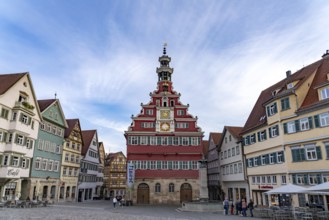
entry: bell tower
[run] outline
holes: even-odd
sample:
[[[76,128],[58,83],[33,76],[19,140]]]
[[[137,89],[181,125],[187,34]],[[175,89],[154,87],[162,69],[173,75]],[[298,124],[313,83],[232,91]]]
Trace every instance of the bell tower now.
[[[159,58],[160,67],[157,68],[156,71],[158,75],[158,86],[159,92],[171,92],[172,90],[172,82],[171,80],[174,69],[170,67],[171,56],[170,58],[166,53],[166,49],[167,45],[165,42],[163,50],[163,55],[160,57]]]

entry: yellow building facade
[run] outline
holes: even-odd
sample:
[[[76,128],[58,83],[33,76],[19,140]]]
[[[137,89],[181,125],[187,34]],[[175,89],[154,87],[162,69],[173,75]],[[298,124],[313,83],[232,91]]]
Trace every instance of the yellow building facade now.
[[[289,70],[286,74],[286,78],[266,89],[261,93],[242,131],[246,161],[248,179],[250,186],[250,194],[255,204],[268,206],[275,205],[283,205],[304,206],[308,203],[313,203],[322,205],[327,209],[327,203],[328,197],[321,195],[304,194],[292,195],[287,194],[281,195],[266,195],[266,191],[291,183],[302,186],[306,188],[320,183],[329,181],[329,76],[329,56],[328,51],[320,60],[305,67],[293,74]]]

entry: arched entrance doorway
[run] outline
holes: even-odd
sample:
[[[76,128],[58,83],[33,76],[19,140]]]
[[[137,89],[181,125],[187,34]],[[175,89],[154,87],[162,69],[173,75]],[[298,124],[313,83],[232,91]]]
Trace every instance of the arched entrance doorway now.
[[[142,183],[138,185],[137,194],[137,204],[149,204],[149,187],[146,183]]]
[[[180,192],[180,202],[184,202],[188,201],[186,202],[192,201],[192,188],[190,184],[189,183],[185,183],[181,185]]]

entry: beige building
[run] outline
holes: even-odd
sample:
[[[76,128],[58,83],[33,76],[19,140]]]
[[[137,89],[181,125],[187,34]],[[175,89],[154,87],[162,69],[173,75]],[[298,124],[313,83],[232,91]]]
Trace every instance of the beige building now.
[[[58,201],[62,202],[67,201],[77,201],[77,192],[78,178],[80,170],[80,166],[81,152],[83,144],[83,141],[81,133],[81,129],[79,119],[68,119],[66,120],[68,127],[65,131],[65,136],[64,134],[65,141],[63,149],[62,158],[61,169],[60,186],[60,190],[58,196]]]
[[[305,67],[293,74],[288,70],[286,74],[286,78],[266,89],[261,93],[242,131],[244,142],[244,150],[246,159],[248,179],[250,184],[251,196],[258,205],[286,205],[303,206],[307,203],[317,203],[326,205],[327,197],[320,195],[307,195],[303,194],[295,195],[275,195],[267,196],[264,192],[279,187],[288,183],[292,183],[307,187],[328,181],[329,172],[329,63],[329,51],[320,60]]]
[[[106,183],[105,183],[107,190],[109,194],[107,196],[111,197],[119,195],[121,195],[121,196],[126,194],[126,182],[127,178],[126,159],[125,155],[121,152],[116,152],[118,153],[109,153],[107,156],[106,161],[105,174],[107,178],[106,179]]]

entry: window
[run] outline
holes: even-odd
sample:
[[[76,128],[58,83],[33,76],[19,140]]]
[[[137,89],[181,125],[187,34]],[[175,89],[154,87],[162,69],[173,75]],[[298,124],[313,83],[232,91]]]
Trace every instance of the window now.
[[[231,149],[228,149],[228,157],[231,157]]]
[[[230,174],[233,174],[233,165],[231,163],[230,168]]]
[[[48,161],[48,165],[47,169],[50,171],[54,170],[53,169],[53,161]]]
[[[2,108],[1,111],[1,115],[0,116],[3,118],[8,119],[9,110],[4,108]]]
[[[157,143],[157,137],[151,136],[150,139],[150,145],[156,145]]]
[[[274,159],[274,153],[270,153],[272,154],[269,154],[269,163],[272,164],[275,162]]]
[[[239,155],[240,153],[240,151],[239,146],[236,146],[236,155]]]
[[[161,137],[161,145],[168,145],[168,137]]]
[[[69,162],[67,161],[69,161],[69,154],[67,152],[65,155],[65,161]]]
[[[238,163],[238,169],[239,173],[242,173],[242,163]]]
[[[254,133],[253,135],[250,135],[250,144],[252,144],[256,142],[256,138]]]
[[[40,163],[41,159],[39,158],[37,158],[35,162],[35,169],[38,170],[40,169]]]
[[[17,112],[13,112],[12,115],[11,121],[12,119],[12,121],[16,121],[17,116]]]
[[[262,183],[265,184],[266,182],[266,176],[262,176],[261,179],[262,179]]]
[[[305,184],[304,177],[303,175],[298,175],[297,174],[296,179],[297,184],[302,185],[304,185]]]
[[[46,170],[47,168],[47,159],[43,159],[42,161],[41,168],[42,170]]]
[[[15,156],[12,156],[12,166],[16,166],[16,168],[19,164],[19,157]]]
[[[320,123],[321,127],[329,125],[329,113],[323,113],[325,114],[320,114]]]
[[[141,161],[141,169],[145,170],[146,168],[147,170],[147,161]]]
[[[308,177],[308,181],[310,185],[314,185],[319,184],[318,180],[317,175],[313,174],[310,174]]]
[[[289,97],[281,99],[281,111],[286,111],[284,110],[290,109]]]
[[[177,161],[173,161],[173,170],[178,170],[179,168],[179,162]]]
[[[188,169],[188,162],[186,161],[182,161],[181,166],[182,166],[181,169],[186,170]]]
[[[140,139],[140,144],[143,145],[147,145],[147,138],[149,137],[145,136],[141,136]]]
[[[324,88],[326,89],[322,89],[321,92],[321,99],[325,99],[329,98],[329,88]]]
[[[183,110],[177,110],[177,114],[178,116],[182,116],[185,115],[185,111]]]
[[[156,161],[150,161],[150,163],[149,161],[150,165],[149,169],[153,169],[152,170],[156,169]]]
[[[258,166],[258,157],[255,157],[254,160],[254,166]]]
[[[309,145],[310,146],[305,146],[306,159],[309,160],[317,160],[317,154],[315,146]]]
[[[59,161],[55,161],[53,167],[53,171],[57,172],[59,167]]]
[[[227,156],[227,151],[225,149],[224,153],[224,157],[226,160]]]
[[[22,114],[21,117],[21,122],[25,124],[28,124],[28,116],[24,114]]]
[[[21,135],[17,135],[16,143],[20,145],[23,145],[24,137]]]
[[[185,146],[189,145],[189,141],[188,137],[182,137],[182,145]]]
[[[33,147],[33,142],[35,142],[31,139],[27,139],[26,142],[26,146],[29,150],[30,149]]]
[[[300,126],[300,130],[302,131],[309,130],[311,126],[310,126],[312,122],[312,117],[308,118],[299,119],[301,120],[299,122]]]
[[[64,167],[63,170],[63,174],[64,176],[67,175],[67,167]]]
[[[261,157],[261,164],[264,165],[266,164],[266,157],[267,156],[263,155]]]
[[[142,128],[154,128],[155,126],[154,122],[142,122],[141,125]]]
[[[192,165],[191,169],[195,170],[199,168],[198,167],[197,161],[192,161],[191,167]]]
[[[267,176],[267,183],[269,184],[273,183],[272,182],[271,176]]]
[[[71,158],[70,162],[72,162],[73,163],[75,159],[74,155],[72,154],[71,153]]]
[[[280,163],[284,162],[284,160],[283,151],[279,152],[277,154],[277,162]]]
[[[276,176],[272,176],[272,183],[275,184],[277,183],[277,179]]]
[[[268,106],[267,107],[267,115],[270,116],[271,116],[277,113],[277,106],[276,102]]]
[[[255,184],[256,182],[256,177],[254,175],[252,178],[252,184]]]
[[[131,139],[131,144],[134,145],[138,145],[138,137],[134,136],[132,136]]]
[[[235,156],[235,147],[233,147],[232,150],[232,156]]]
[[[266,140],[267,136],[266,138],[266,130],[258,132],[258,141],[262,141]]]
[[[61,146],[60,145],[56,145],[55,152],[55,153],[59,154],[60,152]]]
[[[171,182],[169,185],[169,192],[173,192],[172,193],[175,191],[174,186],[173,182],[172,184]]]
[[[146,113],[145,111],[146,115],[153,115],[153,109],[146,109]]]
[[[189,128],[189,123],[176,123],[176,128]]]
[[[172,144],[176,146],[180,145],[179,144],[179,137],[172,137]]]
[[[269,128],[269,130],[270,138],[271,138],[275,137],[279,135],[279,132],[278,125],[276,125],[274,126]]]
[[[234,173],[236,174],[238,171],[237,164],[234,164]]]
[[[155,186],[155,191],[156,193],[160,193],[161,191],[161,187],[160,183],[156,183]]]
[[[252,159],[248,159],[248,167],[253,167],[253,159],[251,158]]]
[[[199,144],[199,138],[197,137],[191,137],[191,145],[194,146],[198,146]]]

